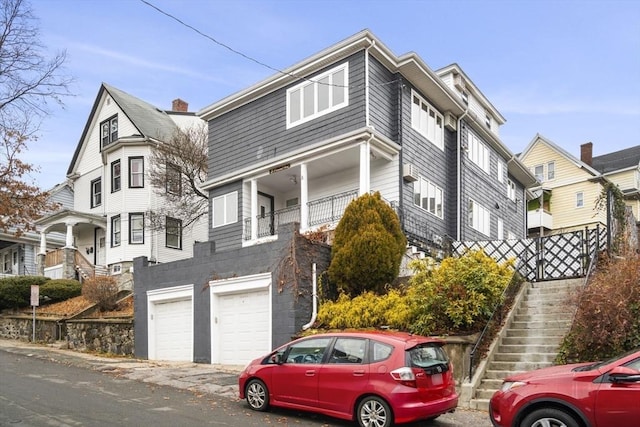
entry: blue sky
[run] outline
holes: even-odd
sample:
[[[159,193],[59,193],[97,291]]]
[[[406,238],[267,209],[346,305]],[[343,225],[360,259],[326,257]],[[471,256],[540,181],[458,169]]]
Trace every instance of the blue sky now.
[[[413,50],[434,70],[457,62],[508,122],[501,128],[501,139],[513,153],[521,152],[538,132],[579,158],[580,143],[594,142],[594,155],[604,154],[640,144],[640,0],[578,1],[389,0],[252,0],[147,0],[154,5],[238,52],[277,69],[284,69],[367,27],[398,56]],[[40,173],[32,176],[44,190],[63,180],[102,81],[111,84],[160,108],[170,109],[172,100],[179,97],[189,102],[189,111],[196,111],[271,75],[275,72],[227,49],[162,14],[140,0],[30,0],[39,21],[42,41],[52,51],[67,49],[67,72],[75,78],[72,97],[67,99],[65,110],[54,106],[51,115],[43,122],[38,142],[32,143],[24,159],[40,167]]]

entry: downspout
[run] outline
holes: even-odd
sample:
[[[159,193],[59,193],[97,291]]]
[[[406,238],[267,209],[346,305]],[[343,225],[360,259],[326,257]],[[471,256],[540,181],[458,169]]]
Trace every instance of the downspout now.
[[[403,83],[401,75],[398,79],[398,87],[397,124],[398,128],[397,133],[397,142],[401,147],[399,154],[399,191],[398,212],[402,230],[405,232],[405,226],[403,206],[404,206],[403,199],[403,188],[404,184],[403,173],[403,150],[402,139],[403,121],[402,123],[403,96],[402,92],[403,88]]]
[[[312,316],[309,322],[301,327],[303,330],[307,330],[315,323],[317,315],[317,286],[316,267],[316,263],[312,263]]]
[[[370,90],[369,83],[369,51],[375,44],[375,40],[371,40],[370,44],[365,50],[365,126],[368,127],[370,126],[370,98],[369,94]]]
[[[462,239],[461,232],[462,221],[461,198],[462,192],[461,188],[462,180],[462,158],[461,154],[462,134],[462,122],[463,118],[467,115],[469,110],[468,104],[465,111],[458,119],[457,124],[457,192],[457,221],[456,240],[460,241]]]

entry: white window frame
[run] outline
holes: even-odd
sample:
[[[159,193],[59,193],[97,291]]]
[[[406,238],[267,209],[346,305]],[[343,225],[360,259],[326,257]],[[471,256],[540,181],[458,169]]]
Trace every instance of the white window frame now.
[[[348,62],[345,63],[331,69],[311,79],[305,80],[301,83],[287,90],[286,95],[286,128],[288,129],[309,121],[349,105],[349,71]],[[318,95],[326,94],[326,106],[319,105],[322,98]],[[340,72],[343,77],[343,81],[334,81]],[[292,120],[292,115],[297,111],[298,114]],[[309,111],[305,111],[305,107],[309,108]],[[294,103],[293,99],[299,99]],[[311,101],[308,97],[312,97]]]
[[[508,178],[507,181],[507,195],[509,199],[515,202],[516,200],[516,187],[515,182]]]
[[[413,183],[414,191],[414,204],[439,218],[443,219],[444,215],[444,193],[442,189],[432,182],[420,176],[419,179]]]
[[[169,248],[176,249],[182,249],[182,237],[183,233],[182,220],[167,216],[165,218],[165,246]],[[177,239],[177,244],[175,245],[169,242],[173,239]]]
[[[214,198],[212,200],[212,228],[216,228],[232,224],[238,221],[238,192],[234,191]]]
[[[444,150],[444,119],[441,113],[414,90],[412,90],[411,107],[411,124],[414,129],[441,150]]]
[[[117,247],[121,245],[122,231],[122,220],[121,215],[116,215],[111,218],[110,224],[111,222],[111,247]]]
[[[504,183],[504,177],[505,165],[503,161],[502,160],[498,160],[497,165],[497,176],[498,180],[500,183]]]
[[[580,191],[581,192],[576,192],[576,208],[580,208],[584,207],[584,192]]]
[[[472,199],[469,199],[468,214],[468,224],[474,229],[487,236],[490,236],[490,213],[488,209],[476,202]]]
[[[546,173],[547,181],[549,181],[555,179],[555,162],[553,161],[551,161],[547,163],[547,169]]]
[[[500,240],[504,240],[504,223],[503,219],[499,218],[497,220],[497,239]]]
[[[91,181],[91,208],[98,207],[102,205],[102,176]]]
[[[489,149],[482,141],[482,140],[472,133],[470,131],[468,134],[468,147],[467,154],[469,159],[483,170],[485,173],[490,174],[490,153]]]
[[[535,165],[533,168],[532,172],[536,179],[540,182],[544,182],[544,165],[540,164],[541,165]]]

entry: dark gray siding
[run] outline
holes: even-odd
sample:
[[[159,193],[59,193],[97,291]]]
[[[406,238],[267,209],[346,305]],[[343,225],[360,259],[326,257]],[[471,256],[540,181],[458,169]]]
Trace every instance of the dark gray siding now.
[[[274,347],[284,344],[300,331],[302,326],[312,318],[312,285],[311,265],[316,262],[318,277],[328,268],[331,247],[307,240],[296,233],[299,224],[291,224],[289,228],[279,233],[277,241],[234,250],[216,252],[214,243],[199,243],[194,246],[194,258],[149,266],[146,256],[134,259],[135,339],[135,356],[142,358],[148,358],[148,331],[147,291],[188,284],[194,284],[194,362],[211,363],[211,330],[209,281],[214,280],[272,272],[272,342]]]
[[[349,61],[349,102],[348,106],[292,128],[286,129],[286,87],[278,90],[228,113],[209,121],[209,160],[208,167],[210,180],[244,167],[276,157],[329,138],[363,127],[365,123],[364,52],[359,52],[343,61],[331,65],[317,74]]]
[[[370,58],[369,64],[370,76],[369,84],[370,84],[369,96],[370,102],[370,124],[379,132],[390,139],[396,142],[398,141],[398,100],[399,76],[391,72],[374,58]]]
[[[456,139],[455,134],[445,129],[444,138],[445,149],[441,150],[411,127],[411,86],[406,82],[402,86],[402,120],[401,127],[402,162],[414,164],[421,176],[439,186],[443,191],[443,219],[439,218],[414,204],[413,196],[414,192],[414,183],[409,183],[402,181],[402,210],[410,215],[424,220],[428,228],[427,233],[436,236],[444,237],[449,231],[449,225],[455,218],[455,188],[451,188],[452,183],[450,177],[455,174],[455,162],[450,162],[450,157],[455,154],[455,147]],[[421,96],[430,102],[428,94],[421,93]],[[453,202],[454,209],[451,208]]]
[[[209,241],[214,242],[218,251],[242,247],[242,244],[244,221],[242,213],[243,205],[243,190],[241,181],[237,181],[214,189],[209,192],[209,216],[210,220],[209,227]],[[212,207],[212,200],[216,197],[230,193],[235,191],[238,191],[238,221],[235,223],[216,228],[212,228],[212,220],[213,216]]]
[[[524,204],[514,202],[508,198],[506,182],[499,182],[497,178],[499,155],[483,138],[466,124],[462,134],[463,143],[467,141],[468,133],[473,132],[490,150],[490,174],[485,173],[482,169],[469,159],[466,153],[461,156],[462,184],[461,182],[462,215],[461,240],[465,241],[476,240],[494,240],[498,238],[497,229],[498,218],[503,220],[504,225],[505,239],[507,231],[511,231],[519,238],[524,237]],[[490,236],[485,235],[472,228],[468,222],[468,205],[471,198],[486,208],[490,214]],[[517,191],[522,201],[523,189],[522,184],[517,182],[513,177],[508,177],[516,183]]]

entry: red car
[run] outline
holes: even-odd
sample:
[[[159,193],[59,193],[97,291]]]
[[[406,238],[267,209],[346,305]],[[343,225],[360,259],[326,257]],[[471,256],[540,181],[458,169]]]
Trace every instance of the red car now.
[[[320,413],[337,418],[357,421],[361,427],[388,427],[394,424],[435,418],[444,413],[455,411],[458,400],[451,365],[443,348],[444,341],[405,333],[381,332],[346,332],[314,335],[293,341],[250,363],[239,376],[239,398],[245,398],[251,409],[264,412],[270,405]]]
[[[499,427],[640,427],[640,347],[631,352],[605,362],[576,364],[551,367],[514,375],[506,378],[501,388],[492,397],[490,403],[490,415],[493,425]]]

